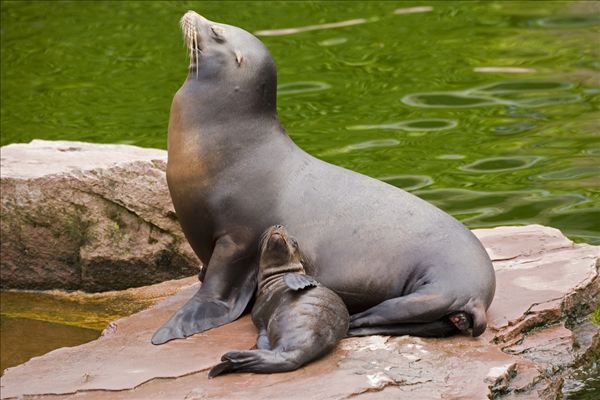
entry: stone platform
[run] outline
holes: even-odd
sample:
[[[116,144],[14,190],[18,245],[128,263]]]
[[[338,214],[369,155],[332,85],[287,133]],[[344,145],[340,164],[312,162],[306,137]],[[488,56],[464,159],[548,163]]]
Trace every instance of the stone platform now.
[[[77,347],[59,349],[6,371],[1,380],[1,398],[152,399],[382,399],[399,398],[422,399],[553,399],[559,397],[563,385],[576,367],[584,367],[600,349],[600,329],[589,321],[589,315],[600,302],[600,281],[597,261],[600,254],[600,247],[573,244],[556,229],[534,225],[521,227],[505,227],[473,231],[483,243],[493,260],[497,275],[496,297],[488,313],[488,330],[479,338],[460,336],[443,339],[375,336],[343,339],[334,352],[294,372],[268,375],[243,374],[227,375],[207,380],[208,369],[218,362],[223,352],[253,347],[256,332],[248,316],[228,325],[185,339],[154,347],[149,343],[153,332],[196,291],[199,283],[191,285],[185,279],[179,292],[151,308],[111,324],[100,339]]]

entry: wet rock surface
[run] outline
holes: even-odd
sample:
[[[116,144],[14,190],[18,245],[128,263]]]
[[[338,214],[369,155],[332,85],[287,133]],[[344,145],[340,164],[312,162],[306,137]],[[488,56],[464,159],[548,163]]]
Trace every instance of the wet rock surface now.
[[[79,289],[87,291],[113,290],[146,285],[197,273],[200,264],[181,232],[169,195],[166,183],[166,151],[133,146],[35,140],[28,144],[12,144],[1,148],[1,249],[2,255],[0,267],[2,288],[40,289]]]
[[[462,336],[440,339],[374,336],[344,339],[331,354],[294,372],[268,375],[243,374],[225,375],[208,381],[206,372],[227,351],[253,347],[256,332],[248,316],[228,325],[185,339],[158,346],[150,345],[151,333],[197,290],[199,283],[186,283],[178,293],[147,310],[114,322],[98,340],[73,348],[59,349],[14,368],[7,369],[1,380],[2,398],[24,397],[43,398],[51,395],[56,398],[111,399],[368,399],[408,398],[415,399],[449,398],[456,399],[559,399],[564,384],[578,368],[586,368],[597,356],[600,349],[600,329],[589,321],[588,315],[600,302],[600,283],[597,260],[600,255],[600,247],[573,244],[555,229],[539,226],[490,228],[475,231],[494,259],[498,284],[496,298],[488,313],[490,323],[484,335],[478,338]]]

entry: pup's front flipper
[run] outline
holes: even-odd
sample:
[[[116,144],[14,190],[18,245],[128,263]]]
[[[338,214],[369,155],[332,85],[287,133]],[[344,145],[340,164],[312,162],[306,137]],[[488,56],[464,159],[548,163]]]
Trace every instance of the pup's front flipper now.
[[[284,275],[284,281],[289,288],[293,290],[301,290],[310,287],[314,287],[318,286],[318,282],[312,277],[304,274],[296,273],[288,273]]]

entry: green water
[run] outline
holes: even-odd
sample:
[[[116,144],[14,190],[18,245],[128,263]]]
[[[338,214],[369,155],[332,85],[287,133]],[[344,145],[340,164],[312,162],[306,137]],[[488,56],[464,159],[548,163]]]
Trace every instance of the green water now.
[[[477,2],[238,2],[2,2],[1,33],[1,143],[26,142],[36,138],[119,143],[165,148],[169,107],[173,95],[186,76],[187,58],[177,20],[190,8],[214,20],[241,26],[252,32],[361,19],[363,23],[339,28],[321,29],[281,36],[262,36],[277,62],[280,88],[278,102],[281,118],[293,139],[305,150],[330,162],[376,177],[410,190],[451,213],[472,228],[514,224],[538,223],[557,227],[576,240],[600,244],[600,99],[600,7],[592,2],[531,1]],[[482,67],[525,67],[526,73],[476,72]],[[394,9],[430,5],[433,11],[398,15]]]
[[[16,318],[0,315],[0,332],[2,336],[0,343],[0,373],[7,368],[26,362],[32,357],[41,355],[58,348],[75,346],[95,339],[100,336],[100,331],[73,326],[24,318]]]
[[[125,292],[118,292],[99,294],[68,293],[56,291],[47,292],[3,291],[0,295],[0,372],[7,368],[23,363],[32,357],[41,355],[58,347],[75,346],[96,339],[109,322],[134,313],[146,308],[155,302],[154,300],[133,296]]]
[[[594,2],[531,1],[465,2],[226,2],[1,2],[1,94],[0,121],[2,145],[40,138],[129,144],[165,148],[168,114],[172,96],[186,77],[187,58],[178,22],[185,11],[192,8],[210,19],[240,26],[252,32],[362,19],[351,26],[310,31],[281,36],[262,36],[277,62],[279,78],[278,107],[282,121],[297,144],[321,159],[376,177],[406,189],[450,212],[471,228],[536,223],[557,227],[577,241],[600,244],[600,6]],[[397,8],[432,6],[430,13],[394,14]],[[519,73],[490,72],[489,67],[521,68]]]

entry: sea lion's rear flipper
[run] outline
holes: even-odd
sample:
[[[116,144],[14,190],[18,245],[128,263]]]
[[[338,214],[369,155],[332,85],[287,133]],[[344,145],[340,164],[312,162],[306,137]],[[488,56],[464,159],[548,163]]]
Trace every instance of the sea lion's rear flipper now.
[[[471,301],[466,305],[465,309],[470,315],[472,319],[472,336],[475,337],[480,336],[486,330],[487,324],[487,320],[486,309],[481,302],[475,302]]]
[[[376,335],[384,335],[399,336],[408,335],[422,337],[445,337],[453,335],[459,332],[459,329],[447,318],[444,318],[428,323],[410,324],[385,325],[354,328],[349,329],[347,336],[354,337]]]
[[[297,273],[288,273],[283,276],[284,281],[289,288],[293,290],[300,290],[304,289],[308,287],[314,287],[318,286],[318,282],[311,276],[303,274]]]
[[[437,288],[431,286],[424,289],[411,293],[407,295],[386,300],[364,311],[351,316],[350,329],[356,328],[386,325],[393,325],[423,323],[434,321],[446,316],[448,313],[448,308],[452,305],[453,299],[445,294]]]
[[[210,369],[208,375],[208,379],[211,379],[219,375],[230,372],[233,372],[233,368],[234,364],[227,360],[216,365]]]
[[[236,351],[227,353],[221,358],[222,362],[213,367],[208,374],[208,378],[213,378],[221,374],[233,372],[244,372],[267,373],[283,372],[295,370],[308,361],[306,354],[298,350],[286,352],[282,352],[267,350],[249,350],[247,351]]]
[[[218,241],[206,271],[205,279],[197,293],[166,322],[153,336],[151,342],[156,345],[165,343],[171,340],[183,338],[230,322],[240,317],[255,292],[257,270],[251,266],[252,259],[229,239],[225,238]]]

